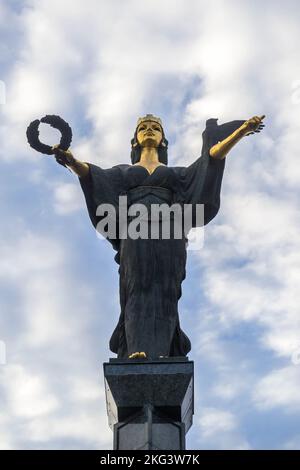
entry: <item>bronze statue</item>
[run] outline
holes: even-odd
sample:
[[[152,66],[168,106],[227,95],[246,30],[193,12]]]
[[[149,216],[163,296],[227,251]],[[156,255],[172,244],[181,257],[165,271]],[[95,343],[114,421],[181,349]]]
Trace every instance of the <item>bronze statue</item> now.
[[[58,162],[72,169],[78,177],[85,197],[90,218],[95,228],[101,218],[96,213],[98,205],[109,202],[118,210],[119,195],[128,195],[128,206],[138,202],[150,206],[158,203],[171,205],[175,203],[195,205],[204,203],[204,225],[210,222],[218,212],[220,205],[220,193],[226,155],[235,144],[245,136],[262,131],[263,126],[262,121],[265,116],[256,116],[248,120],[231,121],[222,125],[217,125],[217,119],[208,119],[203,135],[203,144],[201,156],[188,167],[169,167],[167,154],[168,142],[165,137],[161,119],[149,114],[139,120],[132,140],[131,157],[132,164],[121,164],[107,169],[76,159],[69,150],[62,150],[60,145],[51,148]],[[185,356],[191,349],[190,341],[180,327],[177,304],[181,294],[181,284],[185,277],[187,237],[184,232],[180,240],[174,238],[166,239],[136,239],[116,237],[108,239],[117,253],[114,260],[119,264],[121,313],[119,320],[110,340],[110,349],[121,358],[156,358],[174,356]],[[197,226],[194,218],[191,227]]]

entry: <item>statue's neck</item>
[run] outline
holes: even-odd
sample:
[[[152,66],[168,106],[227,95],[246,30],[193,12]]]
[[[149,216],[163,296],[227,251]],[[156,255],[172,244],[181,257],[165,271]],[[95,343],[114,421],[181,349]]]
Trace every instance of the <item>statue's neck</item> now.
[[[143,147],[141,151],[141,155],[139,163],[146,166],[149,165],[159,164],[159,159],[158,152],[156,147]]]

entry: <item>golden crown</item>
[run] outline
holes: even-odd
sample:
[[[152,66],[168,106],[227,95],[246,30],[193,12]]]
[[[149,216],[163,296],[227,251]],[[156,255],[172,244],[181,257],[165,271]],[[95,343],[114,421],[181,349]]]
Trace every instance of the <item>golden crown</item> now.
[[[139,118],[137,122],[137,128],[142,122],[147,121],[152,121],[156,122],[163,128],[162,122],[160,118],[153,116],[155,115],[150,114],[146,114],[146,116],[142,117]]]

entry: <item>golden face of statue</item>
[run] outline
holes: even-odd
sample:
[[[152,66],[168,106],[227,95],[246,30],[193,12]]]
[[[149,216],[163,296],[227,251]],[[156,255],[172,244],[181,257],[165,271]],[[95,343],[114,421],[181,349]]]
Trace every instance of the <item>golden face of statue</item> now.
[[[160,125],[156,122],[152,121],[144,121],[139,124],[137,131],[137,139],[139,144],[143,147],[158,147],[163,137],[162,129]]]

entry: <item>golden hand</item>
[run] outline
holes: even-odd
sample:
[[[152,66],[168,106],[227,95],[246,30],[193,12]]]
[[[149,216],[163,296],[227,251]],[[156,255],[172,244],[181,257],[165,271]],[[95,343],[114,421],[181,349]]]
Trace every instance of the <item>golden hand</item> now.
[[[263,129],[264,125],[262,122],[265,117],[265,115],[261,115],[263,116],[255,116],[246,121],[245,122],[241,127],[240,129],[241,133],[243,136],[250,135],[256,133],[258,133]]]
[[[52,148],[54,152],[57,162],[65,166],[67,165],[69,167],[78,175],[76,176],[82,177],[87,176],[89,172],[89,167],[88,163],[82,162],[74,157],[71,151],[69,150],[65,151],[59,148],[59,145],[54,145]]]
[[[65,151],[59,148],[59,144],[57,144],[51,147],[54,152],[55,157],[58,162],[71,165],[75,163],[75,159],[73,155],[70,150]]]

